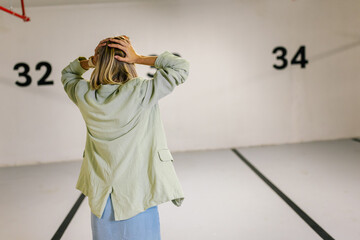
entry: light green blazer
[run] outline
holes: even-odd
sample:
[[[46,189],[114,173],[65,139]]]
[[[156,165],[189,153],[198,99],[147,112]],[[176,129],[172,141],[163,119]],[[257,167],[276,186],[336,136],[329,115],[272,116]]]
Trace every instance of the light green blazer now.
[[[188,61],[169,52],[165,51],[157,57],[155,62],[156,72],[152,80],[139,77],[134,78],[123,85],[102,85],[99,90],[91,90],[89,82],[81,76],[86,70],[81,67],[80,62],[84,57],[77,58],[62,70],[62,82],[65,90],[71,101],[77,105],[85,122],[87,130],[86,135],[86,143],[81,167],[76,188],[88,197],[89,205],[93,214],[100,218],[103,212],[110,193],[114,210],[115,220],[124,220],[132,217],[148,208],[171,200],[176,206],[180,206],[184,199],[184,194],[173,165],[173,156],[168,148],[165,134],[159,111],[158,100],[171,93],[175,87],[185,82],[189,73],[189,65]]]

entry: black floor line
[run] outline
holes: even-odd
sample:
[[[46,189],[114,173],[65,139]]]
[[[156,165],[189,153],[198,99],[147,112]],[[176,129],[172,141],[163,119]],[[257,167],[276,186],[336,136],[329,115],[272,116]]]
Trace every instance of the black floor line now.
[[[62,236],[76,212],[80,206],[85,196],[82,192],[81,194],[66,217],[54,235],[51,239],[52,240],[57,240],[61,239]]]
[[[237,149],[233,148],[231,150],[249,167],[271,188],[293,209],[317,234],[323,239],[326,240],[334,240],[334,238],[332,237],[322,228],[312,219],[281,191],[272,183],[260,172],[237,150]]]
[[[360,142],[360,139],[358,138],[354,138],[351,140],[355,141]]]

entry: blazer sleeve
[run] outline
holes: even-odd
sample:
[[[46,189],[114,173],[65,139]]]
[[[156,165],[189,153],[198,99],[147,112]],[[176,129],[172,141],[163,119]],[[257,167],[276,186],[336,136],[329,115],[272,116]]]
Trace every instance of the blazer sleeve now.
[[[81,67],[80,62],[81,60],[85,60],[87,58],[83,57],[79,57],[73,61],[67,66],[63,69],[61,73],[62,74],[61,79],[61,81],[63,85],[65,91],[71,100],[77,105],[77,101],[75,93],[75,88],[79,81],[83,79],[82,74],[87,71]]]
[[[141,105],[144,107],[151,106],[157,103],[159,99],[160,99],[171,93],[175,87],[185,82],[188,76],[189,72],[189,63],[188,61],[169,52],[165,51],[157,57],[154,65],[157,70],[152,79],[145,79],[141,83],[141,91],[142,96]]]

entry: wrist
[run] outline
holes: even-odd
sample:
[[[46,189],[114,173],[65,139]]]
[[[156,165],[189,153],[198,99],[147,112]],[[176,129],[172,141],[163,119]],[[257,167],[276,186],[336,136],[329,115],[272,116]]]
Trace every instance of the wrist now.
[[[138,57],[136,61],[137,64],[147,65],[152,66],[154,66],[155,62],[157,58],[157,56],[150,56],[138,55]]]
[[[92,57],[89,57],[88,62],[88,66],[91,68],[95,68],[96,61],[95,63],[94,58],[94,56],[90,56]]]
[[[84,59],[85,60],[80,60],[80,64],[83,69],[88,70],[89,69],[88,60]]]
[[[135,64],[142,64],[144,57],[143,55],[137,55],[134,61]]]

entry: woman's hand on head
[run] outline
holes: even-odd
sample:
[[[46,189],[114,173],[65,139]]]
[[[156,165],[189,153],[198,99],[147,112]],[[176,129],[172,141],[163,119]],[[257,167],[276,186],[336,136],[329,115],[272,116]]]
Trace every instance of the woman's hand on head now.
[[[101,47],[105,46],[107,41],[109,41],[110,38],[106,38],[106,39],[101,40],[97,46],[94,51],[94,56],[93,54],[92,60],[93,64],[97,64],[96,63],[98,59],[98,56],[100,47]]]
[[[124,35],[123,34],[123,39],[118,39],[110,38],[109,40],[115,43],[111,43],[106,46],[111,47],[117,48],[125,52],[126,56],[125,57],[121,57],[117,55],[115,56],[115,60],[116,59],[123,62],[132,63],[136,63],[137,59],[141,56],[139,55],[138,55],[132,46],[130,41],[128,37]]]

